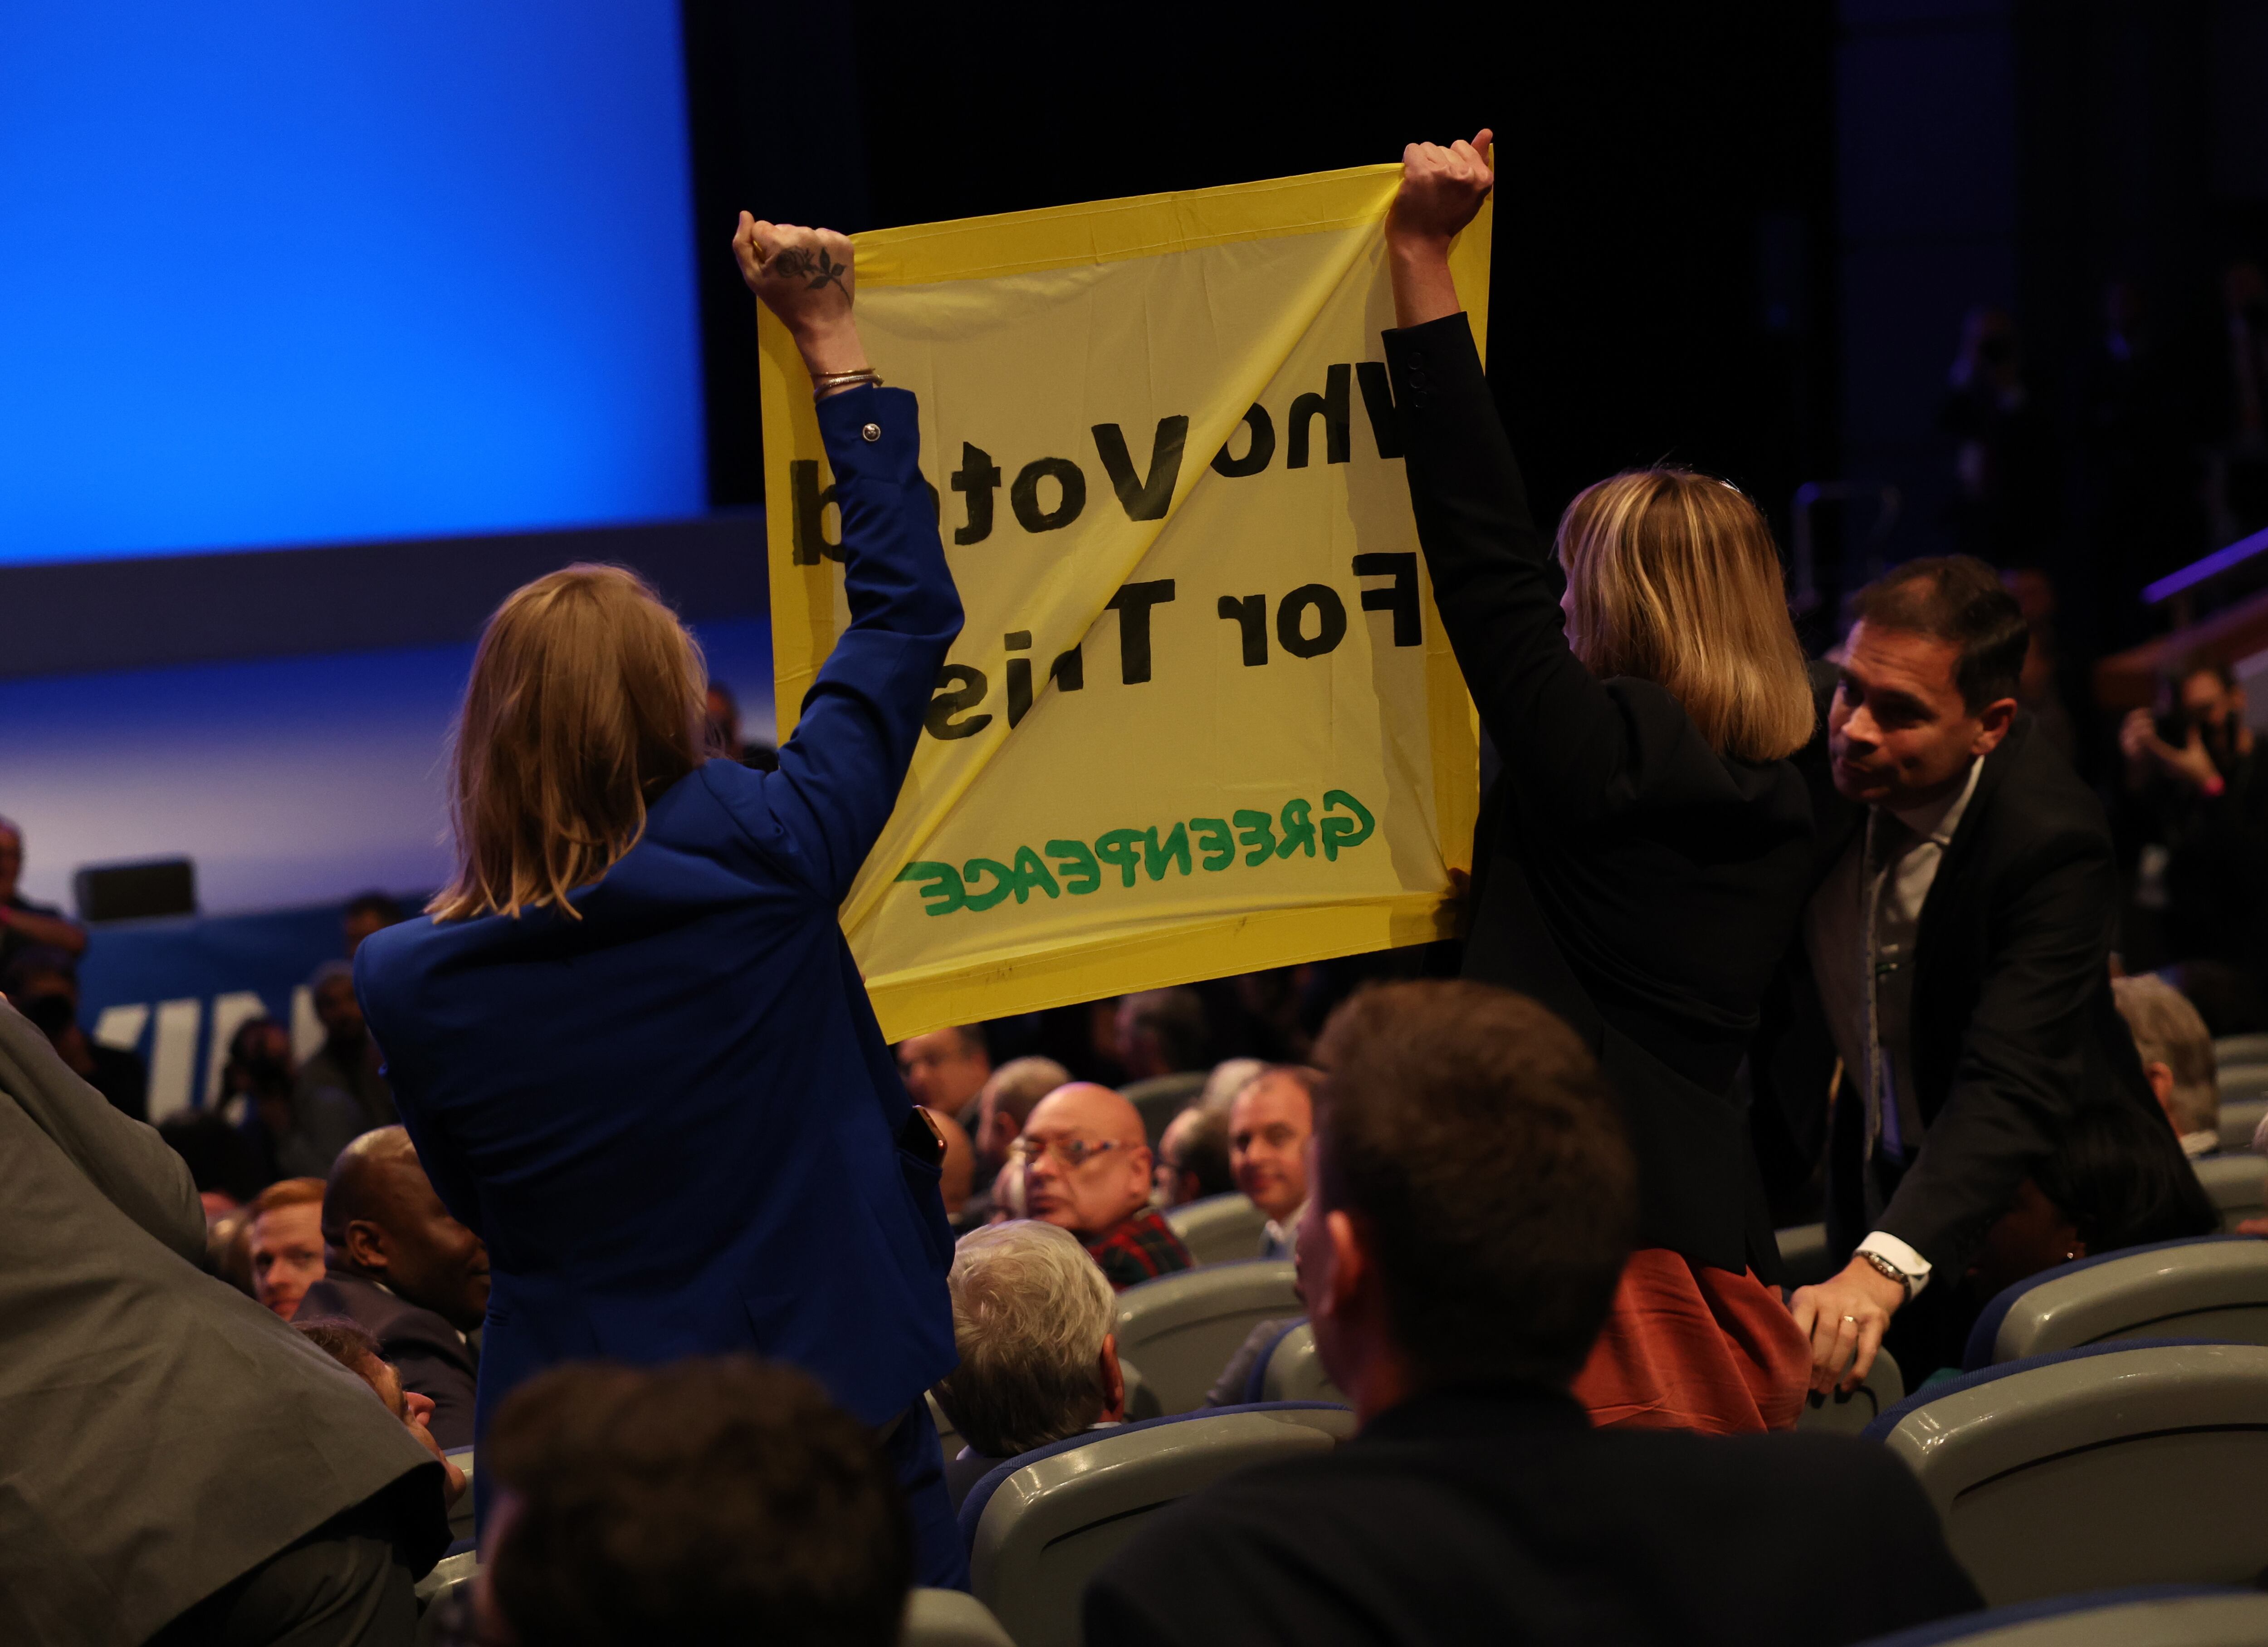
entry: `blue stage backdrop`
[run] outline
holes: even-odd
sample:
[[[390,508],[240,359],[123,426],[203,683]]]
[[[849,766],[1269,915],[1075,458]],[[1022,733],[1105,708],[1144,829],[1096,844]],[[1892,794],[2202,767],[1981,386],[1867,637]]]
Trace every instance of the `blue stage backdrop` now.
[[[139,1053],[149,1070],[149,1116],[151,1121],[215,1101],[228,1040],[243,1022],[265,1015],[291,1027],[296,1057],[303,1059],[321,1045],[322,1031],[314,1015],[308,982],[316,967],[343,953],[340,907],[325,906],[242,916],[146,922],[101,929],[81,968],[83,1018],[96,1040]],[[412,895],[404,903],[414,908],[423,896]]]
[[[549,527],[696,515],[706,508],[687,137],[676,0],[257,0],[204,8],[136,0],[0,6],[0,561],[57,560]]]

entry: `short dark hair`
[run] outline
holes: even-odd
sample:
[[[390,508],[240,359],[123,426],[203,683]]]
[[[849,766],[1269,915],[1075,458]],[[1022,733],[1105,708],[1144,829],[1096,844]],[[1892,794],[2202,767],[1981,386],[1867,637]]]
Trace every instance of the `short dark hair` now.
[[[294,1329],[378,1391],[378,1380],[376,1375],[387,1364],[379,1341],[357,1323],[342,1317],[324,1317],[309,1320],[295,1320],[291,1324]]]
[[[1969,555],[1918,558],[1896,567],[1859,591],[1852,602],[1853,617],[1880,629],[1920,633],[1958,647],[1955,684],[1971,714],[1999,700],[2016,697],[2031,635],[2018,602],[1989,564]]]
[[[598,1362],[556,1368],[521,1386],[502,1406],[487,1437],[487,1467],[522,1503],[492,1560],[491,1580],[497,1602],[522,1647],[614,1647],[617,1643],[762,1641],[786,1647],[836,1643],[895,1647],[911,1576],[911,1535],[894,1480],[868,1430],[832,1404],[806,1373],[739,1357],[691,1359],[646,1371]],[[908,1422],[928,1422],[918,1404]]]
[[[1590,1052],[1565,1024],[1534,1000],[1478,982],[1432,981],[1371,985],[1335,1011],[1316,1047],[1325,1074],[1317,1114],[1319,1193],[1324,1210],[1345,1210],[1368,1222],[1394,1332],[1425,1384],[1431,1387],[1505,1379],[1564,1386],[1581,1369],[1603,1320],[1631,1246],[1636,1219],[1635,1171],[1611,1092]]]
[[[402,919],[399,904],[391,895],[380,891],[372,891],[358,894],[348,901],[342,911],[342,920],[364,914],[376,915],[386,926],[397,923]]]
[[[1156,1039],[1161,1057],[1173,1071],[1186,1072],[1211,1068],[1211,1036],[1203,998],[1197,991],[1183,987],[1142,992],[1134,996],[1131,1021],[1137,1030],[1146,1030]]]
[[[2220,1218],[2164,1116],[2137,1101],[2098,1102],[2081,1109],[2065,1128],[2054,1152],[2033,1172],[2033,1179],[2043,1195],[2071,1222],[2091,1254],[2213,1233],[2220,1229]]]
[[[1195,1176],[1198,1198],[1230,1193],[1236,1188],[1232,1165],[1226,1113],[1199,1109],[1197,1119],[1178,1136],[1179,1158],[1168,1160],[1174,1171]]]

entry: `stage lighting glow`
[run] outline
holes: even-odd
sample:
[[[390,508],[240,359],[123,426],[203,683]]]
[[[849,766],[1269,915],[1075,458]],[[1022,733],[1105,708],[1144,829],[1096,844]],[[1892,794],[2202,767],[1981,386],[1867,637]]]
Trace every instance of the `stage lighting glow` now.
[[[0,4],[0,561],[46,561],[523,529],[684,516],[705,509],[689,174],[675,0],[251,0],[210,8],[131,0],[71,0],[70,4]]]

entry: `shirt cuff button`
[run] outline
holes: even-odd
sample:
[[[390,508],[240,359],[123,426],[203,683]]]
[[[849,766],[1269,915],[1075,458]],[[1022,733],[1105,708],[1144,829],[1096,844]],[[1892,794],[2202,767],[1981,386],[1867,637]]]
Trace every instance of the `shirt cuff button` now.
[[[869,423],[861,427],[860,435],[866,443],[875,443],[880,439],[882,432],[878,423]]]

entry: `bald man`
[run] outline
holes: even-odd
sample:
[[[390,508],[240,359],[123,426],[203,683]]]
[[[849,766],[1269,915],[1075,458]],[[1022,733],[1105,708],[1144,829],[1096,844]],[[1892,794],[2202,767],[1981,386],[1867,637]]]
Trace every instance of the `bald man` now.
[[[340,1152],[329,1175],[320,1211],[326,1276],[308,1288],[292,1320],[298,1323],[342,1318],[376,1339],[383,1357],[398,1370],[402,1389],[431,1400],[431,1432],[445,1450],[472,1445],[478,1357],[468,1336],[483,1322],[490,1290],[490,1260],[480,1239],[445,1211],[403,1128],[394,1125],[362,1134]]]
[[[1024,1202],[1028,1217],[1067,1229],[1083,1243],[1116,1290],[1195,1265],[1190,1254],[1151,1204],[1152,1159],[1140,1114],[1128,1100],[1109,1087],[1075,1082],[1057,1088],[1035,1107],[1014,1145],[1013,1155],[1024,1173]]]

